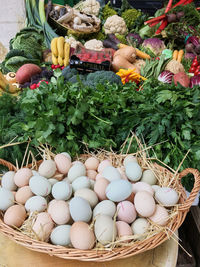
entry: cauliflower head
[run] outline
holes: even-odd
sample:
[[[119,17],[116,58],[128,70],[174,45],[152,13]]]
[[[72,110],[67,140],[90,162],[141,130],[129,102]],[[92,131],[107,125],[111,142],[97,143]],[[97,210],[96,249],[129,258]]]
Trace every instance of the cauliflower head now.
[[[76,49],[77,45],[82,44],[80,42],[76,40],[73,36],[66,36],[65,38],[65,42],[69,43],[71,47]]]
[[[117,15],[113,15],[113,16],[107,18],[107,20],[105,22],[104,26],[105,34],[118,34],[122,35],[126,33],[127,31],[126,23],[125,23],[124,19]]]
[[[85,41],[84,47],[87,49],[89,49],[97,51],[101,51],[103,49],[103,45],[102,41],[94,39],[92,39],[90,40],[86,42]]]
[[[86,0],[82,3],[81,10],[82,12],[93,15],[98,16],[100,9],[100,3],[98,1],[94,0]]]

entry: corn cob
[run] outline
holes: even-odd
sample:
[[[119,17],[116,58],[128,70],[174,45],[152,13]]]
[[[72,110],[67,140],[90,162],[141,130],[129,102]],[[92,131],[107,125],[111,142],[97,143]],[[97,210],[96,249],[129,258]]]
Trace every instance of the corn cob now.
[[[58,52],[57,45],[58,37],[54,38],[53,38],[51,42],[51,49],[53,55],[54,53],[54,56],[58,57]]]
[[[66,42],[64,48],[64,66],[67,66],[69,63],[69,57],[70,51],[70,47],[69,43]]]
[[[63,36],[62,36],[58,38],[57,42],[58,56],[62,58],[64,58],[64,48],[65,40]]]

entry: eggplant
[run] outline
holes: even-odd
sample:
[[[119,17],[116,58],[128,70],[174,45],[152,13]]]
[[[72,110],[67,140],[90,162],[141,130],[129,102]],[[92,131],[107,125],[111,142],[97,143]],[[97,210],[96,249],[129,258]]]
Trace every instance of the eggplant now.
[[[116,43],[113,42],[109,39],[105,39],[103,42],[103,46],[106,48],[111,48],[115,50],[118,50],[118,45],[117,47]]]

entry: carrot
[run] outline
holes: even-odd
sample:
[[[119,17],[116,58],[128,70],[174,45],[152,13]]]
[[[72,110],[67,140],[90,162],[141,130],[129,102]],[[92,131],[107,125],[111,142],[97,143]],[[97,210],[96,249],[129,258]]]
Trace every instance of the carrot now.
[[[184,55],[184,50],[180,50],[178,53],[177,61],[180,62],[182,61],[183,53]]]
[[[119,42],[118,47],[119,49],[127,47],[128,45],[120,43]]]
[[[147,54],[137,49],[136,50],[136,55],[141,58],[144,59],[150,59],[151,57]]]
[[[173,55],[173,59],[176,60],[177,60],[178,56],[178,52],[179,54],[178,50],[174,50]]]

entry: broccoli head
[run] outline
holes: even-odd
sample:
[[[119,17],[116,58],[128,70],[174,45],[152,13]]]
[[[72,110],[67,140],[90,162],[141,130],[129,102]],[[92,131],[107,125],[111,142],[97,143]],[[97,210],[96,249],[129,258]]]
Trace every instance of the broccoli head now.
[[[133,26],[136,20],[140,15],[141,17],[141,13],[140,11],[133,8],[134,9],[127,9],[127,10],[123,12],[121,16],[124,20],[128,29],[132,29]]]
[[[113,71],[97,71],[92,73],[91,73],[87,75],[87,80],[86,78],[87,85],[88,85],[93,88],[94,87],[98,84],[105,84],[107,82],[119,84],[122,84],[120,76],[116,75]]]

